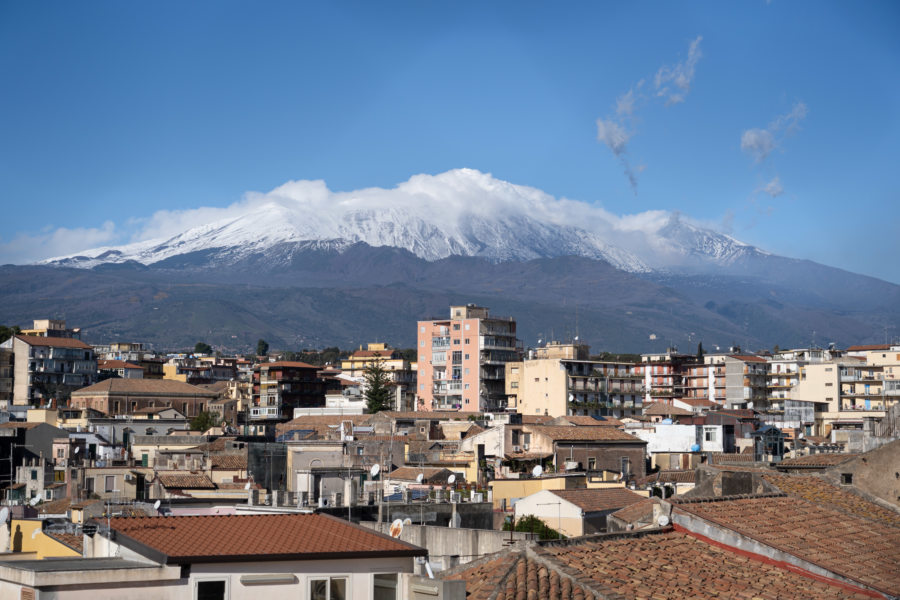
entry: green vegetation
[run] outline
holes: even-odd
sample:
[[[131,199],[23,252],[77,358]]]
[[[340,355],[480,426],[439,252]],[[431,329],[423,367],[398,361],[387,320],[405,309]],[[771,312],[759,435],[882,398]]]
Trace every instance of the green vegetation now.
[[[369,363],[364,372],[365,384],[365,395],[367,403],[367,408],[370,413],[376,413],[391,408],[390,388],[389,387],[390,379],[381,359],[378,359]]]
[[[640,354],[620,353],[603,352],[597,355],[591,355],[589,359],[597,361],[617,362],[628,363],[640,363],[642,359]]]
[[[212,347],[208,344],[204,342],[196,342],[194,349],[194,354],[203,354],[208,355],[212,353]]]
[[[504,522],[503,531],[509,531],[512,524],[514,521],[513,531],[526,532],[537,534],[540,540],[559,539],[565,538],[558,531],[547,526],[542,520],[535,516],[531,515],[527,515],[516,521],[511,517]]]
[[[211,428],[221,424],[219,419],[219,415],[217,412],[203,411],[192,419],[190,423],[191,430],[204,432]]]
[[[21,329],[17,326],[8,327],[0,324],[0,344],[7,340],[13,336],[21,333]]]
[[[702,363],[704,359],[705,354],[702,343],[701,341],[699,344],[698,342],[697,355],[697,361],[698,363]]]
[[[256,351],[257,356],[264,356],[268,354],[269,348],[269,344],[263,339],[258,339]]]

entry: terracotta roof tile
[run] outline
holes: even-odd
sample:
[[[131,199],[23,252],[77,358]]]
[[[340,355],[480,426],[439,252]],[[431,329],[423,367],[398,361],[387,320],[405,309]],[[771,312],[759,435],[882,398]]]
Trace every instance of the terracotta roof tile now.
[[[210,465],[212,469],[233,470],[246,470],[248,462],[246,454],[213,454],[209,456]]]
[[[296,361],[277,361],[279,362],[263,363],[259,365],[259,369],[266,368],[299,368],[317,369],[321,368],[304,362]]]
[[[44,534],[56,540],[70,548],[80,553],[83,553],[83,536],[81,535],[62,532],[55,532],[45,531]]]
[[[809,468],[822,469],[840,464],[857,456],[855,453],[817,453],[784,460],[777,464],[775,468]]]
[[[648,475],[646,477],[636,480],[636,485],[644,485],[652,483],[696,483],[696,472],[693,470],[660,470],[659,472]]]
[[[139,379],[116,378],[105,380],[96,384],[82,388],[71,393],[73,397],[88,396],[105,393],[112,394],[143,394],[185,396],[194,396],[206,398],[216,397],[216,394],[193,385],[178,381],[163,379]]]
[[[142,369],[142,367],[138,365],[132,364],[122,360],[98,360],[98,369],[118,369],[122,368],[131,369]]]
[[[667,405],[663,403],[655,403],[644,406],[643,415],[648,416],[692,416],[693,412],[671,405]]]
[[[214,562],[228,560],[243,560],[252,561],[285,559],[303,560],[334,558],[408,556],[424,556],[427,552],[423,549],[330,516],[318,514],[266,514],[262,515],[226,515],[126,518],[111,518],[111,529],[131,540],[166,555],[168,564],[190,562]]]
[[[159,481],[165,488],[178,489],[215,489],[215,485],[207,476],[202,474],[178,472],[179,473],[159,473],[157,477]]]
[[[634,524],[641,522],[652,523],[653,511],[653,506],[660,503],[659,498],[653,497],[645,498],[638,502],[632,504],[614,512],[610,516],[618,519],[626,523]]]
[[[636,493],[626,488],[607,488],[601,489],[551,490],[553,494],[577,506],[586,512],[593,512],[617,510],[644,500],[645,496]]]
[[[15,335],[16,338],[32,346],[54,347],[89,349],[93,347],[85,343],[80,340],[72,338],[49,337],[20,335]]]
[[[900,528],[865,519],[817,505],[800,498],[788,496],[772,496],[695,502],[673,499],[676,509],[692,514],[826,569],[841,576],[891,595],[900,595]]]

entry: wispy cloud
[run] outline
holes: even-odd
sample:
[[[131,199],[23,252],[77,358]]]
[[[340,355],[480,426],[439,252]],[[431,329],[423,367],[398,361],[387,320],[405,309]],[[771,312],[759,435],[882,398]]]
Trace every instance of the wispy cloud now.
[[[672,66],[663,66],[656,73],[654,80],[657,96],[665,98],[667,105],[683,102],[688,93],[695,74],[695,67],[702,55],[699,47],[703,36],[699,36],[690,43],[687,59]]]
[[[773,179],[763,186],[757,190],[768,194],[770,197],[775,198],[781,195],[785,191],[780,181],[780,177],[776,175]]]
[[[121,242],[121,236],[112,221],[105,221],[100,228],[67,228],[47,229],[33,234],[21,233],[6,243],[0,240],[0,262],[16,264],[24,264],[44,257],[66,254],[88,248],[94,248],[114,243]]]
[[[798,129],[800,121],[804,119],[808,112],[807,106],[802,102],[797,102],[789,113],[777,117],[765,128],[753,128],[745,130],[741,136],[741,149],[754,158],[757,163],[764,161],[775,149],[779,147],[785,137],[792,134]]]
[[[644,88],[645,79],[641,79],[632,87],[616,99],[615,114],[597,119],[597,139],[608,147],[620,163],[633,191],[637,193],[638,175],[645,169],[646,165],[634,166],[628,154],[628,144],[635,134],[634,123],[636,113],[640,106],[653,98],[665,99],[666,106],[684,102],[694,78],[696,65],[702,55],[699,47],[703,36],[699,36],[690,43],[687,57],[674,65],[661,67],[653,78],[652,91],[648,93]]]

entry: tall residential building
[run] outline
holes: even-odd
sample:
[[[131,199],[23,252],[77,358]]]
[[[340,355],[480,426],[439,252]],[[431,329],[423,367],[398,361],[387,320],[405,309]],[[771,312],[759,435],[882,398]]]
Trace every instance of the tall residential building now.
[[[3,343],[0,347],[13,350],[13,383],[12,404],[21,406],[34,405],[52,398],[59,399],[66,396],[72,391],[93,384],[97,379],[97,362],[91,346],[77,339],[67,337],[15,335]]]
[[[712,354],[703,356],[704,363],[683,364],[684,399],[695,400],[708,400],[729,408],[760,408],[765,406],[767,397],[768,360],[760,356],[744,354]]]
[[[607,416],[619,418],[641,414],[643,403],[643,376],[634,373],[632,364],[590,360],[589,355],[589,346],[581,344],[565,344],[558,342],[550,342],[545,346],[531,350],[524,361],[506,364],[506,388],[510,408],[524,415],[571,416]]]
[[[490,317],[488,308],[469,304],[451,307],[449,319],[419,321],[417,331],[418,369],[418,396],[420,407],[424,410],[495,411],[506,409],[505,375],[505,363],[520,361],[522,348],[516,337],[516,321],[509,317]]]
[[[274,421],[284,421],[293,419],[293,408],[325,407],[325,383],[318,376],[318,368],[303,362],[280,361],[269,363],[261,363],[254,368],[252,384],[252,398],[249,417],[251,421],[263,420]]]

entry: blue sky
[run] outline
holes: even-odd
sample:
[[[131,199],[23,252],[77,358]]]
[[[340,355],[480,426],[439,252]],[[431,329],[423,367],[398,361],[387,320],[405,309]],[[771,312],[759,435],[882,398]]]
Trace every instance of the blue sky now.
[[[618,215],[671,209],[775,253],[816,261],[900,283],[900,34],[900,4],[892,2],[759,1],[749,2],[533,3],[319,3],[181,2],[1,3],[0,13],[0,184],[4,213],[0,236],[0,263],[17,263],[133,239],[156,211],[231,205],[251,190],[267,191],[291,179],[323,179],[333,191],[393,186],[417,174],[469,167],[558,196],[595,203]]]

